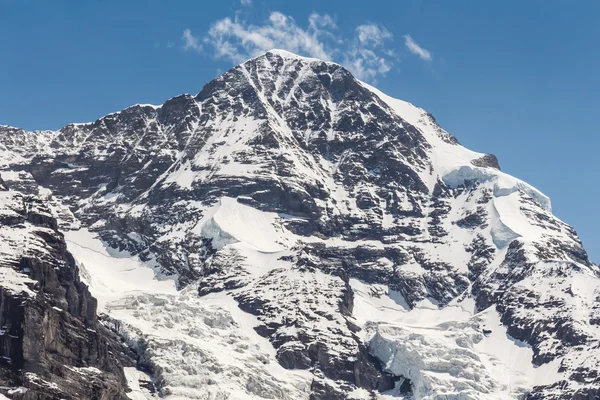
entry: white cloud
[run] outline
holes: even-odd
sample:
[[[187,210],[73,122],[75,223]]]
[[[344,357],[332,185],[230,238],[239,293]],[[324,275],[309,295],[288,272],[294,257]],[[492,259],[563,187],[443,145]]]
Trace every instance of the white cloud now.
[[[183,45],[184,50],[191,50],[198,51],[198,52],[202,51],[202,46],[198,39],[192,35],[190,29],[185,29],[183,33],[182,38],[184,42],[184,47]]]
[[[250,58],[275,48],[283,49],[295,53],[328,61],[339,61],[355,74],[360,79],[373,82],[380,76],[385,75],[392,67],[397,57],[384,45],[394,37],[385,27],[373,24],[366,24],[356,27],[354,37],[347,39],[340,37],[336,22],[330,15],[314,13],[309,16],[306,27],[300,26],[293,17],[274,11],[264,23],[256,25],[239,18],[240,14],[233,18],[224,18],[215,22],[202,38],[192,36],[189,30],[183,31],[184,49],[211,51],[215,58],[225,59],[235,63],[240,63]]]
[[[417,44],[412,38],[409,34],[404,36],[405,40],[405,44],[408,49],[411,53],[416,55],[422,59],[423,60],[430,61],[432,60],[432,56],[430,52]]]
[[[360,25],[355,29],[356,37],[344,55],[343,64],[347,66],[353,73],[357,77],[362,80],[375,83],[378,76],[383,76],[390,71],[393,63],[396,59],[393,51],[385,49],[384,45],[387,40],[393,40],[393,35],[384,27],[373,24]]]
[[[375,83],[378,76],[385,76],[385,74],[391,70],[392,64],[390,60],[377,54],[373,50],[361,47],[349,51],[344,58],[343,63],[348,69],[352,71],[355,76],[361,80]]]
[[[322,28],[331,27],[332,20],[327,16],[321,16],[317,14],[311,15],[309,28],[305,30],[298,26],[293,18],[278,12],[272,12],[264,25],[257,25],[247,24],[244,20],[225,18],[218,21],[211,27],[203,41],[214,48],[216,58],[228,59],[235,63],[240,63],[252,57],[274,48],[279,48],[306,55],[330,61],[332,55],[325,48],[324,44],[319,37],[324,34]]]
[[[241,5],[248,6],[252,5],[252,0],[240,0]]]
[[[371,44],[377,46],[381,46],[386,39],[392,39],[392,34],[383,27],[373,24],[364,24],[366,25],[361,25],[356,28],[357,35],[360,43],[365,44]]]
[[[326,14],[322,15],[314,13],[309,16],[309,25],[313,30],[317,31],[323,28],[331,28],[335,29],[337,26],[332,17]]]

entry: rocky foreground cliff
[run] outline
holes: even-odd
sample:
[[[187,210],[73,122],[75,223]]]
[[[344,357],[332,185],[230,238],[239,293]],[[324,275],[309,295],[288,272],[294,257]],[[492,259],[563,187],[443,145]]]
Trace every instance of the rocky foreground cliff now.
[[[355,78],[342,66],[275,50],[241,64],[206,85],[198,95],[181,95],[160,106],[136,105],[87,124],[71,124],[58,131],[27,132],[13,127],[0,127],[1,174],[9,190],[4,191],[2,231],[6,233],[2,253],[2,350],[6,365],[2,374],[9,398],[260,399],[592,399],[598,397],[600,352],[600,271],[588,257],[573,229],[552,215],[550,200],[534,187],[502,172],[495,156],[466,150],[424,110],[386,95]],[[95,302],[82,279],[97,299],[103,323],[98,322]]]
[[[10,190],[2,182],[0,218],[1,267],[0,300],[0,391],[14,399],[127,399],[123,367],[135,365],[135,359],[119,338],[100,323],[96,313],[97,303],[79,277],[79,271],[67,247],[62,234],[57,230],[57,222],[46,205],[38,198]]]

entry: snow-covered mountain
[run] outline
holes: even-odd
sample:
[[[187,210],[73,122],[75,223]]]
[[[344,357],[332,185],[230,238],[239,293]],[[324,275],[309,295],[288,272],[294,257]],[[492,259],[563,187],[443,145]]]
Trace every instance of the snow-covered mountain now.
[[[75,261],[64,264],[73,282],[83,280],[98,301],[100,324],[95,311],[85,318],[71,309],[57,306],[38,288],[44,280],[18,261],[29,256],[31,230],[2,216],[1,287],[19,301],[34,298],[46,301],[43,309],[74,313],[110,345],[118,334],[124,343],[122,356],[103,359],[73,356],[62,363],[85,377],[112,374],[113,387],[96,398],[245,400],[250,399],[591,399],[600,397],[600,269],[589,261],[574,230],[551,214],[550,200],[534,187],[502,172],[495,156],[466,150],[424,110],[388,96],[358,80],[340,65],[274,50],[239,65],[206,85],[198,95],[177,96],[160,106],[136,105],[88,124],[71,124],[58,131],[27,132],[13,127],[0,126],[0,175],[8,189],[1,199],[2,215],[12,215],[15,198],[27,198],[46,208],[57,239],[40,244],[40,255],[55,243],[63,243]],[[83,398],[74,388],[54,379],[61,373],[34,360],[17,369],[2,345],[1,394],[17,399]],[[78,333],[60,325],[55,334],[67,339]],[[45,389],[53,381],[61,397]]]

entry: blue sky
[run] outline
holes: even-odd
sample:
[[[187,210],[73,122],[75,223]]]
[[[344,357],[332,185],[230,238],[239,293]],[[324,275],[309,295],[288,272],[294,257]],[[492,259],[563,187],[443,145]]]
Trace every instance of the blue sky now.
[[[198,93],[203,85],[238,61],[270,44],[301,53],[326,57],[343,64],[390,95],[412,102],[430,111],[441,125],[470,149],[497,154],[503,170],[532,184],[551,197],[555,214],[576,228],[593,260],[600,263],[600,170],[598,118],[600,114],[600,2],[595,0],[570,2],[550,0],[506,1],[395,1],[309,0],[300,1],[232,0],[217,1],[0,0],[0,123],[31,129],[57,129],[71,122],[86,122],[136,103],[160,103],[183,92]]]

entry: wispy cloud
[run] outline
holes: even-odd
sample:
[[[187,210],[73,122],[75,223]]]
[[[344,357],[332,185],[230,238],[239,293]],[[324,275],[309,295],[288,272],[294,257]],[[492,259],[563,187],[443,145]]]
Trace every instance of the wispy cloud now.
[[[185,29],[182,35],[182,39],[184,43],[183,47],[187,52],[187,50],[202,51],[202,45],[197,38],[193,36],[190,30],[191,29]]]
[[[270,13],[268,19],[261,24],[252,24],[241,18],[239,13],[233,18],[224,18],[215,22],[203,36],[193,36],[188,28],[183,32],[184,49],[199,51],[203,50],[220,59],[225,59],[235,63],[240,63],[254,56],[275,48],[284,49],[299,54],[329,61],[339,61],[353,72],[359,79],[375,82],[378,77],[383,76],[390,71],[397,58],[391,50],[386,48],[387,43],[393,39],[393,35],[383,26],[370,23],[357,26],[352,37],[346,39],[340,35],[335,19],[331,15],[314,13],[310,15],[305,26],[301,26],[293,17],[275,11]]]
[[[393,34],[382,25],[373,23],[367,23],[356,26],[353,37],[342,37],[339,32],[336,20],[331,15],[314,13],[310,15],[305,26],[300,25],[294,18],[274,10],[262,24],[253,24],[242,18],[242,12],[236,12],[235,17],[217,20],[205,34],[194,36],[189,29],[185,29],[182,36],[183,49],[212,54],[216,59],[225,59],[237,64],[272,49],[278,48],[290,51],[298,54],[341,63],[353,72],[359,79],[375,83],[378,78],[387,74],[400,59],[389,45],[394,39]],[[409,52],[426,61],[432,61],[433,57],[431,52],[418,44],[409,34],[404,36],[404,43]],[[241,5],[252,5],[253,0],[240,0]]]
[[[383,45],[384,41],[388,39],[392,39],[392,35],[385,27],[379,26],[375,24],[365,24],[359,26],[356,28],[357,36],[360,42],[365,45],[370,44],[377,46]]]
[[[423,60],[430,61],[432,60],[432,56],[430,52],[416,43],[410,35],[405,35],[405,44],[408,49],[411,53],[416,55]]]
[[[308,18],[309,22],[309,26],[315,31],[319,31],[323,33],[330,33],[326,31],[321,31],[319,30],[326,28],[333,29],[338,28],[333,18],[327,14],[323,15],[317,13],[313,13]]]
[[[279,12],[272,12],[268,20],[262,25],[252,25],[243,20],[226,18],[220,20],[213,24],[203,39],[204,43],[212,47],[217,58],[228,59],[235,63],[241,62],[253,56],[274,48],[280,48],[330,61],[333,55],[326,48],[321,36],[325,35],[323,29],[330,28],[333,21],[330,17],[313,14],[309,19],[309,27],[305,29],[301,28],[292,17]]]
[[[379,75],[383,76],[391,70],[392,65],[396,58],[391,50],[385,50],[385,42],[393,39],[393,36],[385,27],[374,24],[366,24],[358,26],[355,30],[356,32],[356,37],[351,43],[348,50],[344,54],[343,62],[359,79],[375,83]]]
[[[371,49],[361,48],[357,48],[349,51],[345,56],[342,63],[357,77],[362,80],[367,82],[376,83],[378,76],[385,76],[391,69],[393,63],[388,59],[379,55]]]
[[[240,0],[241,5],[248,6],[252,5],[253,0]]]

